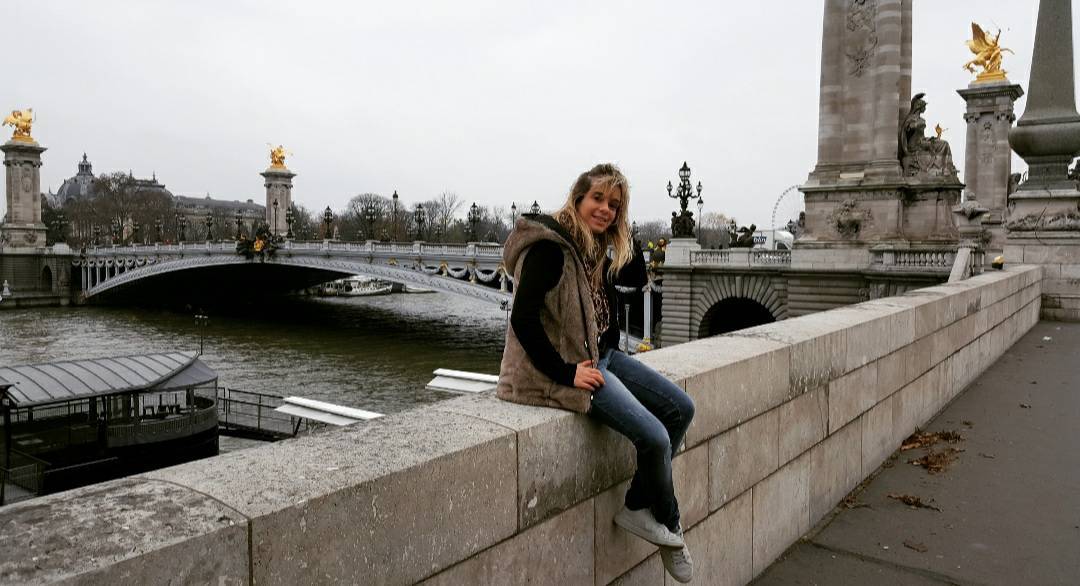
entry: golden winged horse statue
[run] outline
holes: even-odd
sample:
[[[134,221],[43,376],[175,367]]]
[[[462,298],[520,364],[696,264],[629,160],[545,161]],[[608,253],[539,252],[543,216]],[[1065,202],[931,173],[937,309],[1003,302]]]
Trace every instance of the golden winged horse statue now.
[[[31,136],[31,129],[33,122],[33,110],[29,108],[25,110],[15,110],[9,115],[4,118],[2,125],[6,126],[10,125],[14,128],[14,132],[12,136],[12,140],[27,142],[34,142]]]
[[[292,153],[287,151],[280,143],[277,147],[273,147],[270,143],[266,144],[271,147],[270,154],[272,168],[276,168],[285,169],[285,159],[287,155],[291,155]]]
[[[1002,52],[1006,51],[1013,53],[1010,49],[999,47],[1000,29],[998,30],[997,35],[991,38],[979,25],[972,22],[972,39],[965,42],[968,47],[976,57],[962,66],[971,73],[977,73],[975,66],[980,66],[984,70],[978,73],[976,81],[1001,81],[1006,80],[1005,71],[1001,70]]]

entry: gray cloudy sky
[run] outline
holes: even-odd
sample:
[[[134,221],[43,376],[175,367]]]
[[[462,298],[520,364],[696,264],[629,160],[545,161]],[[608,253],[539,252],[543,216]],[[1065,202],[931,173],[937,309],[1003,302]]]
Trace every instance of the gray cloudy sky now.
[[[294,153],[287,163],[297,174],[294,199],[311,209],[342,208],[351,195],[368,191],[389,195],[394,189],[409,204],[449,190],[486,205],[539,202],[547,210],[559,204],[576,174],[598,161],[616,161],[633,184],[631,214],[637,220],[669,217],[674,205],[663,189],[685,159],[703,185],[706,208],[767,227],[776,197],[789,185],[802,182],[815,163],[822,3],[818,0],[625,2],[459,0],[454,2],[61,1],[37,0],[7,4],[3,37],[11,60],[0,84],[0,109],[33,107],[39,118],[33,134],[45,147],[42,187],[57,189],[86,151],[97,173],[131,169],[137,177],[155,174],[175,194],[264,200],[261,172],[268,164],[266,142],[281,143]],[[942,123],[962,172],[964,128],[962,99],[954,92],[972,79],[960,66],[970,57],[965,45],[973,19],[987,28],[1005,28],[1001,43],[1018,53],[1006,56],[1005,69],[1026,88],[1038,2],[1030,0],[927,0],[914,3],[914,88],[928,93],[928,124]],[[781,206],[781,216],[794,215],[802,206],[797,197]]]

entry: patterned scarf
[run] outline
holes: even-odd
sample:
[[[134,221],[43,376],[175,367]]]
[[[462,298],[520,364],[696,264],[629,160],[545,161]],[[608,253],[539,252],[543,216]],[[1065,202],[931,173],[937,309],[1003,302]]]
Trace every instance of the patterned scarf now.
[[[593,278],[594,270],[592,262],[588,260],[584,260],[584,265],[589,278],[589,286],[590,294],[594,308],[599,335],[603,336],[604,332],[608,329],[610,322],[610,311],[606,294],[603,285],[602,275],[597,275],[601,278]]]

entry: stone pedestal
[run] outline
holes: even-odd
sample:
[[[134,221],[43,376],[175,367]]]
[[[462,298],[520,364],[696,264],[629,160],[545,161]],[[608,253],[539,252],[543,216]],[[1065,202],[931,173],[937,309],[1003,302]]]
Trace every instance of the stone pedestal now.
[[[1029,165],[1027,178],[1009,198],[1005,259],[1007,263],[1041,264],[1044,269],[1042,312],[1043,317],[1080,321],[1080,192],[1076,179],[1069,176],[1068,166],[1080,152],[1080,119],[1075,102],[1071,0],[1040,0],[1026,111],[1009,134],[1010,145]]]
[[[667,266],[690,267],[691,263],[691,251],[696,251],[701,250],[701,247],[694,238],[674,238],[666,245],[664,264]]]
[[[284,236],[288,230],[286,219],[286,213],[291,205],[292,197],[292,178],[297,175],[283,166],[271,166],[261,173],[265,180],[264,185],[266,189],[266,222],[270,227],[271,234]]]
[[[982,220],[982,225],[988,232],[990,239],[985,248],[987,255],[991,259],[1003,253],[1005,242],[1005,231],[1004,224],[1007,214],[1008,194],[1012,169],[1012,151],[1009,145],[1009,132],[1015,120],[1014,102],[1024,94],[1020,85],[1005,81],[991,83],[976,82],[957,92],[968,103],[964,118],[967,123],[965,173],[966,192],[969,198],[975,198],[989,210]]]
[[[6,170],[6,200],[7,212],[0,230],[0,244],[6,247],[46,248],[46,227],[42,221],[40,180],[41,154],[47,149],[32,141],[10,140],[0,147],[5,156],[4,163]]]

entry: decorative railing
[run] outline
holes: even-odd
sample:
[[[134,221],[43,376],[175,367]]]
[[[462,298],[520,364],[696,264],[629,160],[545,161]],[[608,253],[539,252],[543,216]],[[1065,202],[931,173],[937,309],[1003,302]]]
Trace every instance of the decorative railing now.
[[[108,443],[110,447],[124,446],[147,442],[157,442],[193,434],[213,428],[218,422],[217,405],[211,405],[180,415],[168,415],[163,420],[142,419],[134,423],[119,425],[109,425],[108,430]]]
[[[791,265],[791,252],[782,250],[751,249],[739,248],[728,249],[691,251],[691,266],[728,267],[782,267]]]
[[[956,248],[916,249],[886,249],[871,249],[871,267],[878,270],[895,271],[940,272],[951,272],[956,256]]]
[[[472,243],[380,242],[376,241],[358,242],[324,241],[287,241],[279,244],[279,252],[299,253],[310,252],[316,253],[337,252],[364,255],[394,255],[480,257],[488,259],[502,258],[503,247],[496,243]],[[95,266],[140,266],[160,256],[180,255],[196,253],[217,254],[236,254],[236,243],[231,241],[217,242],[91,247],[80,256],[86,259],[101,259],[105,263]]]

